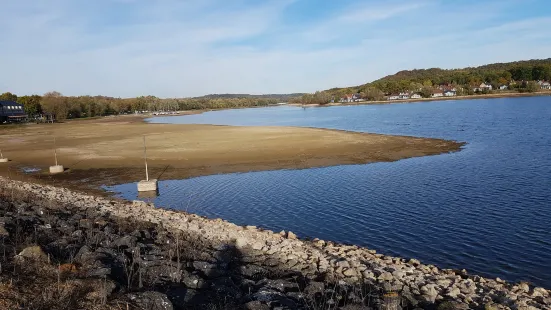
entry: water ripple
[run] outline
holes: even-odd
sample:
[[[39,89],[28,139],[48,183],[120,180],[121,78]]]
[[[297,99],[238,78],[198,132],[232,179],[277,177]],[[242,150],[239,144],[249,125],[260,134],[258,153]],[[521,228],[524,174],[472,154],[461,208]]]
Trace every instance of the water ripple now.
[[[330,128],[379,133],[442,138],[469,142],[460,153],[409,159],[397,162],[323,168],[296,171],[290,170],[209,176],[187,180],[161,182],[161,196],[156,199],[157,203],[212,217],[220,217],[239,224],[259,225],[273,230],[291,230],[299,235],[367,246],[387,254],[418,258],[425,262],[448,268],[465,268],[474,273],[516,281],[525,280],[551,288],[551,121],[551,108],[548,97],[502,99],[499,105],[489,100],[438,102],[404,105],[337,107],[304,110],[287,107],[222,111],[189,116],[153,119],[154,122],[210,123],[229,125],[285,125]],[[135,184],[126,184],[110,188],[129,200],[136,197]]]

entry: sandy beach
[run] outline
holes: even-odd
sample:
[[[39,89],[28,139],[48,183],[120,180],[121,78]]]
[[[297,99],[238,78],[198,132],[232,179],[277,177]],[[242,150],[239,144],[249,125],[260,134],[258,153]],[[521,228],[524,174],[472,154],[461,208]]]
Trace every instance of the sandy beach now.
[[[69,121],[65,123],[14,125],[0,127],[2,149],[4,156],[10,159],[9,163],[0,165],[0,174],[14,179],[57,184],[67,187],[96,192],[100,186],[137,181],[145,177],[143,155],[143,136],[146,135],[150,172],[150,177],[161,179],[180,179],[213,174],[284,169],[296,169],[337,165],[395,161],[400,159],[458,151],[463,144],[459,142],[436,139],[358,133],[323,129],[286,127],[243,127],[204,125],[149,124],[143,121],[143,117],[133,116],[121,116],[89,120]],[[58,161],[68,170],[59,175],[48,175],[48,166],[54,165],[53,138],[56,138]],[[42,172],[30,174],[22,172],[24,168],[40,168]]]

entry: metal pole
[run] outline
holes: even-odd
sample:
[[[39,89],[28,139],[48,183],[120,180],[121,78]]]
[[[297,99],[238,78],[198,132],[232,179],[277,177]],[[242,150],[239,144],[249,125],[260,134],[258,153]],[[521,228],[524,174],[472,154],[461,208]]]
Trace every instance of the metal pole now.
[[[54,136],[54,149],[55,163],[56,167],[58,165],[57,156],[56,143],[56,139]]]
[[[143,136],[144,152],[145,167],[146,171],[146,181],[149,181],[148,170],[147,160],[146,147],[146,142],[145,135]]]

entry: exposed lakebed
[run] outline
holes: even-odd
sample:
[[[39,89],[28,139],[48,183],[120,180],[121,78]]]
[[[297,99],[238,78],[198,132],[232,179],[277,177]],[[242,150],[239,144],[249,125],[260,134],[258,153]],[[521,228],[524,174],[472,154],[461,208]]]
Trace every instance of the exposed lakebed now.
[[[409,159],[396,162],[311,169],[274,171],[208,176],[185,180],[169,180],[160,182],[160,196],[154,199],[157,206],[180,209],[210,217],[220,217],[238,224],[258,225],[273,230],[290,230],[302,237],[312,237],[367,246],[387,254],[415,258],[447,268],[464,268],[476,273],[515,281],[525,280],[551,288],[551,157],[551,97],[533,97],[483,100],[471,100],[371,106],[349,106],[318,108],[279,107],[221,111],[181,117],[153,118],[152,123],[193,123],[198,124],[300,126],[339,129],[355,131],[449,139],[468,142],[461,152],[450,154]],[[134,183],[108,188],[124,198],[137,199]]]

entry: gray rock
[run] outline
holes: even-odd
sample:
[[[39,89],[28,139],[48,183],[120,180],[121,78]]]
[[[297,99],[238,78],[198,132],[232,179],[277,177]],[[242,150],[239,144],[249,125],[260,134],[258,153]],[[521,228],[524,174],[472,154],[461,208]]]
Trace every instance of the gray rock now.
[[[392,281],[394,279],[392,275],[388,272],[383,272],[378,276],[378,280],[381,281]]]
[[[340,260],[342,261],[338,261],[336,264],[337,267],[347,268],[351,268],[350,267],[349,263],[345,260]]]
[[[294,232],[288,231],[287,236],[288,239],[293,239],[293,240],[297,239],[297,238],[296,234],[292,233]]]
[[[249,302],[244,305],[244,309],[249,310],[269,310],[271,309],[270,306],[259,301],[252,301],[250,302]]]
[[[349,277],[354,277],[358,276],[358,274],[356,270],[351,268],[347,268],[349,269],[346,269],[343,273],[344,276]]]
[[[193,262],[193,267],[197,270],[201,272],[208,278],[217,278],[225,275],[227,272],[219,267],[218,265],[202,261],[197,261]]]
[[[520,290],[526,293],[529,293],[530,289],[529,285],[527,283],[523,282],[519,284],[518,287]]]
[[[199,276],[196,274],[192,274],[185,272],[182,278],[182,282],[185,286],[189,288],[194,289],[204,288],[206,284],[204,280]]]
[[[435,285],[433,284],[428,284],[422,287],[421,286],[421,290],[422,296],[426,302],[430,303],[434,303],[435,302],[437,297],[438,297],[438,292],[435,288]]]
[[[7,237],[9,236],[9,232],[6,229],[4,224],[2,223],[0,223],[0,237]]]
[[[456,298],[457,298],[460,293],[461,295],[461,293],[460,289],[456,287],[453,287],[449,289],[447,295],[448,296],[455,299]]]
[[[38,261],[45,261],[49,258],[48,257],[40,247],[41,246],[32,246],[24,249],[17,255],[22,258],[27,259]]]
[[[286,298],[284,294],[278,291],[262,289],[252,295],[252,299],[256,301],[258,301],[266,303],[270,302],[277,301],[283,298]]]
[[[106,276],[111,274],[111,268],[107,267],[105,267],[101,268],[91,269],[86,272],[86,276],[89,277],[97,277],[102,278]]]
[[[545,289],[540,287],[537,287],[533,289],[532,297],[547,297],[549,296],[549,292]]]
[[[420,261],[416,259],[413,259],[413,258],[409,260],[408,263],[414,266],[416,266],[421,265]]]
[[[298,284],[288,281],[282,279],[279,279],[275,280],[262,280],[257,283],[258,286],[262,286],[264,289],[271,290],[276,290],[280,292],[285,293],[293,291],[295,292],[299,290]]]
[[[87,219],[82,219],[80,220],[79,221],[79,227],[86,229],[92,229],[93,227],[93,222],[91,220]]]
[[[468,310],[470,309],[469,305],[461,302],[455,301],[444,301],[438,305],[437,310]]]
[[[113,247],[120,248],[120,247],[133,248],[135,247],[137,242],[137,238],[133,236],[129,235],[126,235],[122,237],[115,240],[112,244]]]
[[[316,294],[320,295],[324,293],[325,289],[325,284],[322,282],[313,282],[313,281],[309,283],[304,290],[304,293],[308,296],[315,296]]]
[[[133,294],[128,295],[129,299],[133,301],[137,306],[143,309],[152,310],[173,310],[173,306],[167,295],[163,294],[159,292],[151,291],[146,292]]]
[[[404,272],[400,270],[395,270],[392,274],[392,275],[395,279],[400,280],[406,275],[405,272]]]
[[[405,286],[400,294],[405,301],[412,307],[416,307],[419,303],[417,299],[415,298],[410,290],[410,288],[406,286],[406,288]]]
[[[256,265],[250,264],[242,266],[240,266],[239,269],[240,274],[248,278],[256,278],[264,275],[268,273],[267,269],[261,267]]]
[[[264,246],[265,245],[260,242],[256,242],[252,244],[252,249],[255,250],[259,251],[260,250],[264,247]]]

